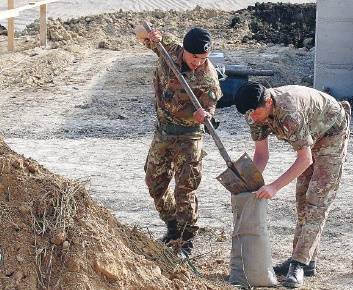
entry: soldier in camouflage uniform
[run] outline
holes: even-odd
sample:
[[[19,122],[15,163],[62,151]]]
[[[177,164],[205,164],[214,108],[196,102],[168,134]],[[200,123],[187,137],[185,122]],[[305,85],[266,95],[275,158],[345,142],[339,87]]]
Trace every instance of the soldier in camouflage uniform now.
[[[293,245],[292,257],[274,268],[276,273],[286,275],[285,286],[292,287],[298,287],[303,284],[304,275],[314,275],[316,270],[316,260],[321,234],[331,206],[337,192],[342,172],[342,165],[346,158],[351,110],[348,102],[338,102],[330,95],[308,87],[292,85],[270,89],[266,89],[258,83],[249,83],[239,90],[236,105],[239,112],[244,114],[251,130],[252,138],[255,142],[254,162],[262,173],[265,168],[269,157],[268,136],[273,133],[277,138],[288,142],[297,153],[297,158],[290,168],[277,179],[271,183],[264,186],[256,192],[257,198],[271,198],[282,188],[297,178],[296,191],[297,217],[297,223]]]
[[[159,63],[154,75],[155,105],[157,116],[157,125],[145,165],[146,181],[149,191],[162,220],[166,223],[168,230],[162,241],[166,243],[177,240],[183,241],[182,250],[185,254],[190,254],[192,246],[192,240],[198,228],[195,224],[198,218],[198,203],[196,192],[201,180],[201,162],[204,155],[202,148],[204,129],[203,122],[206,117],[211,118],[215,111],[217,101],[221,96],[217,73],[214,67],[208,59],[211,47],[211,39],[208,31],[197,27],[190,30],[184,37],[183,46],[179,45],[173,35],[161,34],[157,29],[148,34],[141,25],[135,29],[138,39],[159,56]],[[188,96],[172,71],[156,49],[156,45],[159,41],[163,44],[188,83],[204,109],[196,111]],[[175,187],[173,192],[169,185],[173,177],[175,177]]]

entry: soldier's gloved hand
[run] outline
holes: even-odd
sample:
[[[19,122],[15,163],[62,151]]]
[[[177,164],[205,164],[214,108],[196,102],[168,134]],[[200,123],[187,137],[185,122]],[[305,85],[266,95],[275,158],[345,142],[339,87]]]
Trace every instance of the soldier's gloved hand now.
[[[200,108],[195,112],[193,113],[193,117],[196,122],[202,124],[204,122],[205,118],[211,118],[212,116],[212,115],[203,109],[201,108]]]

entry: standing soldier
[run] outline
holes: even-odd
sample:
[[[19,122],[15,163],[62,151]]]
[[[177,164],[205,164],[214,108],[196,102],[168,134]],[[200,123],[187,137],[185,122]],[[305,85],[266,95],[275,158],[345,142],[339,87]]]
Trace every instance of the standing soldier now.
[[[349,134],[350,114],[351,114],[349,102],[338,102],[330,95],[308,87],[292,85],[270,89],[266,89],[259,83],[250,83],[240,88],[236,102],[237,110],[244,115],[251,130],[252,138],[255,142],[254,162],[262,173],[265,168],[269,157],[268,137],[271,133],[290,144],[297,153],[297,158],[287,171],[270,184],[265,185],[256,192],[257,197],[270,199],[282,188],[297,178],[296,190],[297,222],[293,244],[293,249],[291,258],[273,268],[276,273],[286,275],[285,286],[295,288],[303,285],[304,275],[316,275],[316,261],[320,238],[330,207],[336,195],[341,177],[343,163],[346,157]]]
[[[186,255],[190,254],[193,245],[191,241],[199,227],[195,226],[198,216],[198,204],[196,192],[201,180],[201,162],[204,153],[202,148],[204,129],[203,123],[205,118],[211,118],[215,111],[217,100],[222,96],[216,70],[208,59],[212,45],[210,33],[206,30],[198,27],[193,28],[185,35],[182,46],[178,44],[172,35],[162,34],[157,30],[147,33],[141,24],[135,30],[137,38],[146,46],[154,51],[159,58],[159,63],[154,75],[155,103],[157,122],[155,133],[147,158],[145,166],[146,176],[145,180],[160,216],[167,226],[167,232],[162,241],[167,244],[172,241],[180,239],[182,243],[181,251]],[[196,111],[187,94],[172,71],[157,50],[157,42],[161,42],[188,83],[204,109],[200,109]],[[175,188],[173,192],[169,185],[174,175],[175,179]]]

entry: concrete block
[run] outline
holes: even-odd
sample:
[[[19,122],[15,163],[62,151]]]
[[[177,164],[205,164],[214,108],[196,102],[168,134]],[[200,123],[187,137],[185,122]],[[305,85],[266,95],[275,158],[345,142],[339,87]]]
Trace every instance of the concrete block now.
[[[353,97],[353,66],[341,68],[339,67],[318,66],[315,71],[314,87],[322,91],[324,87],[330,88],[333,96],[339,99],[343,97]]]
[[[323,20],[337,20],[352,19],[353,17],[352,13],[353,9],[353,1],[349,0],[317,0],[317,8],[319,15],[319,17]]]
[[[328,87],[332,90],[332,94],[338,98],[353,96],[353,0],[317,0],[316,46],[315,65],[314,80],[314,87],[320,90],[324,87]]]
[[[318,28],[317,35],[316,51],[317,55],[316,60],[321,63],[349,64],[353,64],[353,20],[351,23],[343,22],[333,22],[321,23]]]

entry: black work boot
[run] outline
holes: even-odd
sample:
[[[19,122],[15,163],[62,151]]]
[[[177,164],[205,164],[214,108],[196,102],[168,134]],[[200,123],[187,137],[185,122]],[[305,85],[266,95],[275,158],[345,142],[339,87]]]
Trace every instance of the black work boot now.
[[[185,257],[189,257],[193,248],[193,244],[192,240],[196,234],[198,227],[196,226],[186,225],[179,225],[179,231],[181,236],[182,244],[180,250],[181,253],[180,254]]]
[[[168,244],[170,241],[178,239],[180,236],[179,232],[178,231],[178,224],[176,220],[172,220],[167,222],[166,221],[167,228],[167,232],[163,237],[161,240],[163,243]]]
[[[287,274],[286,279],[283,284],[286,287],[293,288],[297,288],[303,285],[304,279],[304,272],[303,268],[305,265],[299,262],[292,260],[292,262],[290,264],[289,269]]]
[[[316,263],[315,261],[311,261],[310,260],[309,265],[304,266],[304,276],[315,276],[316,274]]]
[[[280,263],[273,267],[274,271],[277,275],[287,275],[289,268],[289,266],[292,260],[291,258],[288,259],[284,261],[285,262]],[[316,262],[314,261],[310,261],[309,265],[305,265],[303,268],[304,272],[304,276],[312,276],[316,275]]]
[[[278,275],[287,275],[291,261],[291,257],[283,262],[278,264],[273,267],[274,272]]]
[[[189,257],[191,254],[191,252],[193,248],[193,244],[192,240],[187,240],[189,241],[186,241],[182,244],[181,249],[181,253],[183,254],[187,257]]]

